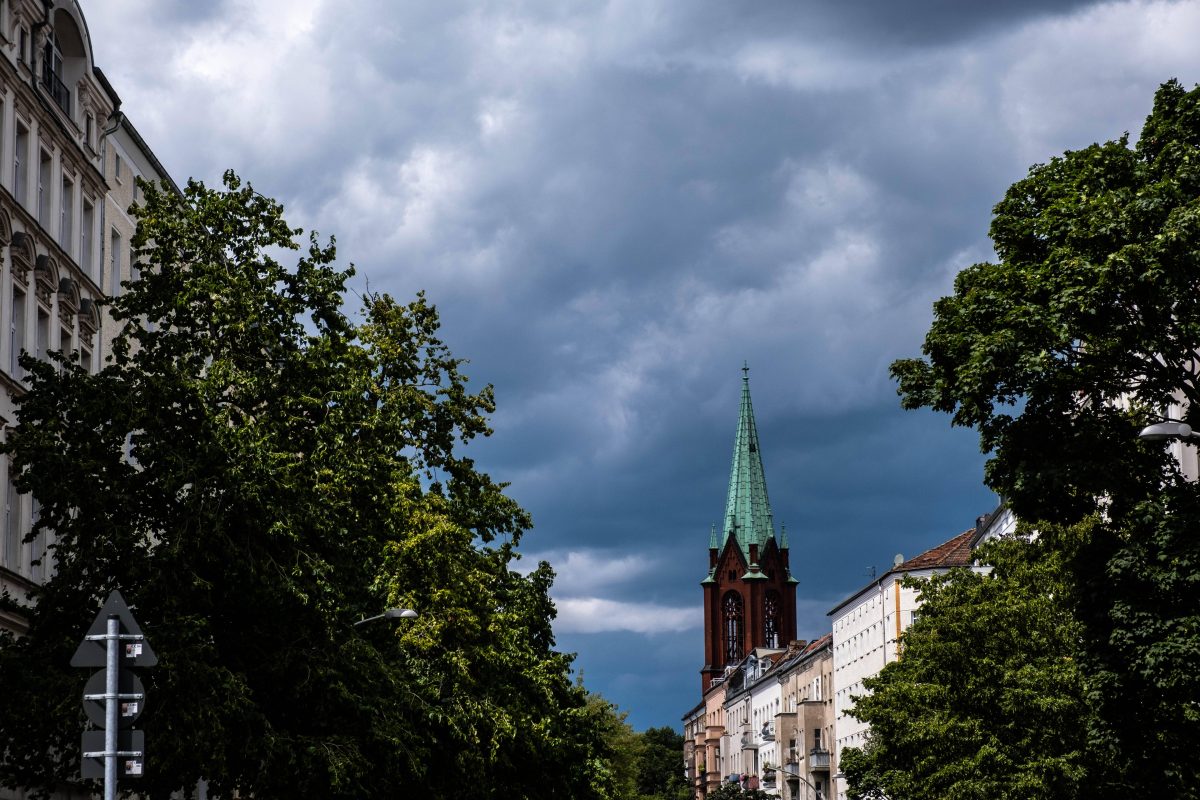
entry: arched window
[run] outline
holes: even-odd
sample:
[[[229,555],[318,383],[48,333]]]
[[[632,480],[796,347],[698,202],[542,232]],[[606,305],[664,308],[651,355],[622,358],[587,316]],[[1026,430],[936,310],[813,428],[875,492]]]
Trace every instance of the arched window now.
[[[725,664],[735,663],[743,657],[743,603],[740,593],[730,591],[726,594],[722,604],[723,618],[723,648],[725,656]]]
[[[774,591],[769,591],[766,596],[764,606],[764,643],[767,648],[779,648],[779,630],[780,598],[778,593]]]

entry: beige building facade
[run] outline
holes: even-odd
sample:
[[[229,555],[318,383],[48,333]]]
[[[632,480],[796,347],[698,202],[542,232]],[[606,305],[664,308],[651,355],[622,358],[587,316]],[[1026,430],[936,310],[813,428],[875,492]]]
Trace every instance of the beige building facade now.
[[[830,748],[834,740],[833,673],[832,636],[827,634],[810,643],[794,643],[776,669],[776,680],[780,683],[784,710],[776,717],[775,731],[778,771],[765,775],[764,786],[787,800],[825,800],[829,797],[832,777],[837,771],[836,761]]]

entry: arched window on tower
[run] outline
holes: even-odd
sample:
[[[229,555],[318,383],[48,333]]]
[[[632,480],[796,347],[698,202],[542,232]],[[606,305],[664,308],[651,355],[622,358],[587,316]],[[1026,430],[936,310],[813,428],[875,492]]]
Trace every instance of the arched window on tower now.
[[[741,660],[743,653],[743,602],[740,593],[730,591],[726,594],[722,604],[723,618],[723,631],[725,664],[731,664]]]
[[[764,641],[766,648],[779,648],[779,635],[780,595],[774,591],[770,591],[766,594],[764,606]]]

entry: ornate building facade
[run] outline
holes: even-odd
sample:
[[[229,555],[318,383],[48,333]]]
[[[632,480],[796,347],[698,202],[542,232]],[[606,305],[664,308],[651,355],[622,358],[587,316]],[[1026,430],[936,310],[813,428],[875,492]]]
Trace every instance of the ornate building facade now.
[[[136,177],[173,186],[169,176],[120,109],[120,98],[93,60],[91,39],[79,3],[74,0],[0,0],[0,429],[16,423],[16,400],[26,389],[26,376],[18,361],[22,351],[45,360],[55,350],[76,358],[89,371],[101,368],[113,327],[101,311],[100,300],[131,278],[129,248],[134,228],[127,209],[137,198]],[[19,598],[28,595],[53,572],[52,535],[45,532],[26,542],[38,512],[32,497],[16,492],[6,458],[0,458],[0,487],[5,498],[0,530],[0,588]],[[0,626],[21,631],[22,619],[0,616]]]

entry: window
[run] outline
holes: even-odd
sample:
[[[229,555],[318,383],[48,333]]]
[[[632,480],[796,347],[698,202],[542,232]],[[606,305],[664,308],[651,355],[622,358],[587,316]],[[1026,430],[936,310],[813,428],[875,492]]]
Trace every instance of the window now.
[[[36,338],[36,357],[40,360],[47,360],[50,347],[50,313],[39,305],[37,313]]]
[[[44,582],[49,575],[49,556],[47,550],[47,534],[45,530],[39,530],[32,543],[31,562],[31,576],[34,581],[40,583]],[[32,503],[32,520],[35,526],[40,516],[40,505],[35,499]]]
[[[23,63],[28,63],[28,32],[24,26],[21,26],[18,31],[18,60]]]
[[[779,645],[779,635],[780,597],[776,591],[769,591],[765,599],[764,608],[764,642],[766,647],[776,649]]]
[[[0,564],[13,571],[17,571],[20,549],[21,530],[20,521],[20,498],[16,490],[12,468],[12,463],[10,458],[6,489],[5,520],[2,547],[0,547]]]
[[[82,209],[82,217],[80,229],[80,245],[79,262],[84,272],[91,277],[99,282],[98,276],[94,275],[94,266],[95,262],[92,243],[92,236],[94,224],[94,204],[88,199],[84,199]]]
[[[119,184],[122,180],[122,159],[119,153],[114,151],[114,167],[115,179]]]
[[[59,243],[69,254],[73,243],[74,229],[74,184],[68,176],[64,174],[61,183]]]
[[[43,87],[67,117],[71,115],[71,97],[69,89],[62,79],[63,71],[63,56],[52,28],[47,35],[43,51],[42,82]]]
[[[736,592],[728,592],[725,597],[722,604],[723,618],[723,631],[725,663],[730,664],[734,663],[741,659],[743,652],[743,602],[740,594]]]
[[[90,149],[94,151],[96,147],[95,134],[95,122],[94,117],[90,112],[85,115],[85,145]]]
[[[121,237],[115,228],[111,230],[110,239],[109,289],[109,293],[113,297],[119,296],[121,292]]]
[[[74,349],[73,338],[73,330],[69,327],[64,326],[60,328],[60,343],[59,348],[64,356],[69,356]]]
[[[14,194],[20,204],[27,206],[28,202],[28,165],[29,135],[28,128],[18,121],[16,125],[14,156],[14,174],[13,178]]]
[[[52,187],[51,182],[52,160],[51,155],[43,148],[40,152],[40,159],[37,190],[38,210],[38,218],[43,228],[48,230],[50,226],[51,204]]]
[[[11,351],[9,365],[10,374],[15,377],[20,375],[19,356],[25,346],[25,293],[14,288],[12,299],[12,310],[10,326],[10,339]]]
[[[80,364],[84,371],[90,373],[92,372],[92,353],[90,349],[84,346],[81,346],[80,351]]]

